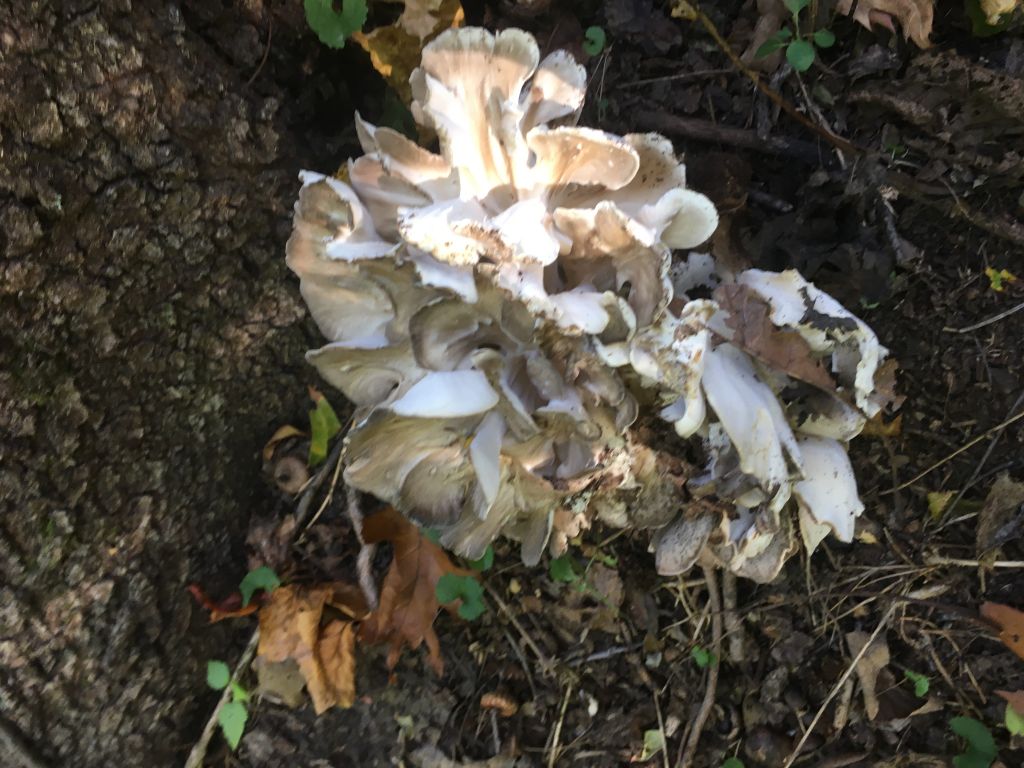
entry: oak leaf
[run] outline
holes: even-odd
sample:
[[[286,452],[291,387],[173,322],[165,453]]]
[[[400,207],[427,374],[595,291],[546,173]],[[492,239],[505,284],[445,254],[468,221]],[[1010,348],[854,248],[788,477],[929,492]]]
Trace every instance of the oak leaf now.
[[[740,284],[723,284],[715,292],[715,299],[728,314],[725,322],[734,332],[732,343],[768,365],[784,372],[790,376],[830,392],[835,392],[835,382],[814,354],[808,342],[795,331],[779,329],[770,319],[771,306],[747,286]]]
[[[999,637],[1006,646],[1024,660],[1024,613],[1009,606],[990,602],[984,602],[981,607],[981,616],[989,622],[997,627],[999,631]]]
[[[392,562],[381,586],[379,605],[360,625],[358,639],[365,644],[388,643],[387,667],[393,671],[405,646],[415,649],[425,642],[428,650],[427,662],[438,675],[443,674],[444,664],[441,656],[439,639],[432,626],[440,606],[436,592],[436,585],[443,574],[470,575],[470,571],[455,567],[443,549],[424,536],[418,528],[393,508],[389,507],[367,518],[363,525],[363,538],[367,544],[391,542],[394,552]]]
[[[855,9],[853,0],[840,0],[837,6],[837,11],[845,15],[852,15],[854,19],[867,29],[871,29],[872,24],[879,24],[895,32],[893,19],[899,22],[906,38],[911,39],[921,49],[930,47],[929,35],[932,29],[934,10],[934,0],[857,0]]]
[[[277,663],[291,659],[296,661],[318,715],[334,706],[350,707],[355,699],[355,629],[352,622],[366,614],[365,602],[358,587],[341,582],[310,587],[291,585],[277,588],[259,612],[260,634],[258,655],[268,662]],[[323,627],[325,610],[329,605],[346,617],[329,619]]]

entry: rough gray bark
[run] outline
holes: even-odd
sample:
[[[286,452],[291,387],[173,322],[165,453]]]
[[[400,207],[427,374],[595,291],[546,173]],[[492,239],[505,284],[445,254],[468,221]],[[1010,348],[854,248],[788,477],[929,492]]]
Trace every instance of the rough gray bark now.
[[[244,567],[240,547],[250,512],[271,502],[258,475],[257,451],[275,423],[297,411],[312,376],[302,363],[304,310],[282,260],[300,152],[312,152],[308,142],[290,135],[287,96],[265,72],[250,85],[264,51],[268,18],[262,2],[182,5],[173,2],[8,0],[0,5],[0,592],[0,727],[35,750],[49,766],[178,765],[217,695],[200,697],[205,659],[232,654],[231,628],[209,628],[184,589],[190,580],[225,589]],[[284,57],[297,26],[274,37]]]

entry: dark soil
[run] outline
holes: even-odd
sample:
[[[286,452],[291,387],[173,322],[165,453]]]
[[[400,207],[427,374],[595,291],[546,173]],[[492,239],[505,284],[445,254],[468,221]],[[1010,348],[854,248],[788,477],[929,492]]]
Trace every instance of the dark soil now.
[[[254,627],[251,618],[211,625],[184,588],[195,581],[214,594],[230,591],[247,569],[244,542],[251,519],[281,514],[281,500],[260,475],[259,450],[276,425],[305,419],[305,385],[316,380],[301,352],[318,342],[282,258],[299,167],[329,170],[354,152],[353,109],[374,122],[385,110],[386,89],[356,46],[328,52],[305,27],[300,2],[15,2],[0,7],[0,575],[0,764],[19,766],[30,753],[47,766],[181,766],[217,701],[202,673],[208,658],[236,659]],[[812,558],[794,557],[773,585],[738,584],[743,659],[722,648],[716,704],[702,736],[696,767],[715,768],[735,754],[748,766],[781,766],[852,661],[846,633],[880,630],[891,654],[877,717],[869,719],[859,682],[825,705],[799,766],[946,766],[963,747],[948,727],[952,716],[973,716],[991,728],[1004,766],[1024,766],[1024,748],[1002,728],[1004,705],[994,691],[1024,689],[1024,665],[977,620],[984,600],[1024,607],[1024,525],[1011,526],[997,558],[1018,566],[977,569],[976,534],[984,500],[1001,472],[1024,481],[1024,420],[989,433],[1024,408],[1024,310],[963,333],[1024,301],[1024,246],[1019,238],[1024,172],[1024,40],[1012,33],[974,39],[958,3],[939,2],[929,52],[842,18],[824,20],[839,40],[808,73],[773,78],[784,98],[812,117],[805,91],[837,134],[889,157],[888,164],[836,154],[824,140],[779,111],[731,64],[709,35],[648,1],[556,3],[528,15],[503,2],[466,4],[469,22],[525,26],[546,46],[579,48],[583,29],[595,23],[608,31],[609,48],[587,62],[593,80],[584,123],[619,132],[662,129],[686,156],[691,180],[728,214],[713,247],[718,258],[774,269],[795,267],[867,320],[900,362],[901,420],[853,442],[852,451],[867,510],[853,546],[827,542]],[[458,764],[548,766],[557,732],[558,765],[613,766],[639,759],[645,732],[666,724],[670,765],[704,694],[707,676],[691,652],[712,645],[704,578],[658,579],[645,539],[595,528],[572,553],[586,578],[570,585],[519,565],[514,550],[501,544],[486,582],[504,601],[474,623],[438,618],[447,672],[437,679],[416,652],[405,655],[390,686],[381,652],[360,651],[358,704],[322,715],[257,702],[236,755],[215,737],[208,765],[283,766],[445,765],[432,746]],[[721,2],[710,11],[714,24],[742,51],[757,15],[751,3]],[[909,716],[920,704],[904,671],[927,675],[935,712]],[[479,705],[485,693],[500,693],[520,706],[510,718]],[[914,189],[894,194],[885,174],[894,168],[915,180]],[[728,141],[706,141],[708,125],[739,129]],[[986,268],[1020,276],[996,291]],[[553,664],[547,674],[525,637]],[[932,511],[946,490],[956,505]]]

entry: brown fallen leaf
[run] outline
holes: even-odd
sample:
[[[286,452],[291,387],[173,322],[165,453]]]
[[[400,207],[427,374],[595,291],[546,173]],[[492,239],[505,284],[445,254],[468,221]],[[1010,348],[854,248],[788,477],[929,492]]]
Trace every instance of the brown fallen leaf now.
[[[790,376],[830,392],[835,392],[835,383],[806,341],[795,331],[783,330],[774,325],[770,318],[770,305],[747,286],[739,284],[723,284],[714,292],[714,298],[728,313],[725,323],[735,332],[732,343],[770,366],[781,370]]]
[[[860,683],[868,719],[873,720],[879,715],[878,680],[880,675],[890,662],[890,656],[888,647],[884,637],[877,637],[856,663],[856,673]],[[870,635],[864,632],[854,631],[846,634],[846,639],[851,655],[856,656],[870,639]]]
[[[872,418],[868,419],[863,428],[861,434],[866,436],[881,437],[896,437],[900,435],[902,424],[902,414],[898,415],[892,420],[887,422],[884,418],[882,412],[878,412]]]
[[[283,662],[289,659],[296,661],[318,715],[334,706],[349,708],[355,701],[355,630],[352,620],[332,619],[322,628],[321,624],[326,606],[334,607],[349,619],[359,619],[366,613],[361,591],[356,586],[342,583],[334,583],[310,587],[287,585],[275,590],[260,611],[260,637],[258,649],[259,657],[271,663]]]
[[[246,606],[242,607],[242,597],[240,592],[235,592],[223,600],[217,601],[209,595],[197,584],[189,584],[187,589],[196,601],[204,608],[210,612],[210,623],[215,623],[224,619],[242,617],[255,613],[259,608],[262,597],[258,595]]]
[[[1007,472],[998,475],[987,496],[979,516],[976,532],[976,555],[980,559],[1012,540],[1024,534],[1024,524],[1019,511],[1024,503],[1024,484],[1013,481]]]
[[[1024,612],[1002,604],[986,602],[981,605],[980,613],[983,618],[997,627],[999,631],[999,637],[1006,646],[1024,660]]]
[[[431,39],[446,29],[461,26],[464,16],[460,0],[406,0],[404,11],[394,24],[377,28],[367,33],[357,32],[351,36],[370,56],[372,65],[398,94],[404,104],[408,105],[413,101],[409,77],[414,69],[419,66],[423,46]]]
[[[1014,711],[1023,716],[1024,716],[1024,690],[1012,691],[997,690],[996,693],[1007,702]]]
[[[934,10],[934,0],[858,0],[854,9],[854,0],[840,0],[836,8],[839,13],[850,16],[852,11],[853,19],[866,28],[871,30],[872,24],[879,24],[895,32],[892,20],[898,21],[903,30],[905,38],[913,40],[916,45],[923,49],[930,47],[929,35],[932,29]]]
[[[358,636],[360,642],[371,644],[388,643],[387,667],[393,671],[405,646],[415,649],[425,642],[428,649],[427,661],[439,676],[444,673],[439,640],[432,626],[439,608],[436,592],[437,581],[447,572],[466,576],[471,572],[455,567],[443,549],[422,535],[419,528],[394,509],[388,507],[366,518],[363,524],[363,539],[368,544],[391,542],[394,552],[393,559],[381,586],[379,605],[360,625]]]

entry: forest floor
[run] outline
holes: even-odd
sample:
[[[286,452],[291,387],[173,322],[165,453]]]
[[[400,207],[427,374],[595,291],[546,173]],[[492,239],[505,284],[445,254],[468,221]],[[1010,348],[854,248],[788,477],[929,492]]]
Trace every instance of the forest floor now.
[[[594,526],[574,549],[575,579],[556,581],[546,568],[525,569],[510,545],[498,543],[494,567],[485,574],[488,611],[470,623],[442,613],[436,623],[446,664],[444,676],[434,675],[418,651],[405,654],[390,685],[382,651],[360,650],[357,704],[315,716],[308,704],[296,709],[255,701],[240,748],[233,755],[217,737],[207,752],[208,765],[268,766],[618,765],[641,761],[646,732],[665,736],[665,749],[649,756],[649,765],[675,765],[709,681],[710,669],[717,666],[717,690],[694,766],[716,768],[734,756],[748,766],[781,767],[801,746],[797,766],[945,766],[966,747],[949,726],[955,716],[975,717],[993,734],[1004,766],[1024,766],[1024,742],[1013,742],[1003,724],[1005,704],[995,691],[1024,689],[1024,665],[978,616],[984,601],[1024,607],[1024,519],[1017,481],[1024,479],[1024,421],[1010,421],[1024,410],[1024,310],[1024,237],[1020,220],[1024,211],[1024,39],[1014,33],[975,38],[960,3],[937,3],[931,48],[923,50],[882,28],[868,31],[842,15],[823,19],[838,41],[803,75],[783,66],[765,71],[765,81],[809,121],[884,159],[837,151],[822,135],[795,121],[757,89],[701,24],[669,17],[664,3],[609,0],[549,5],[517,16],[506,3],[467,6],[468,22],[528,28],[546,49],[567,46],[586,62],[591,83],[582,123],[621,133],[653,130],[667,134],[685,156],[692,186],[712,197],[725,215],[712,247],[718,259],[770,269],[796,268],[867,321],[900,363],[899,390],[906,398],[898,415],[855,441],[851,449],[866,510],[852,546],[826,541],[813,557],[795,556],[772,585],[738,584],[735,612],[741,622],[716,646],[704,577],[698,570],[683,579],[657,578],[645,538]],[[365,117],[377,123],[387,103],[384,83],[370,71],[356,45],[340,53],[324,50],[308,35],[310,78],[341,78]],[[332,104],[306,87],[311,162],[326,171],[357,150],[348,104]],[[745,49],[759,17],[753,3],[716,2],[709,18],[738,53]],[[253,619],[236,619],[228,646],[219,628],[210,655],[234,661],[254,628]],[[219,697],[196,679],[195,737]],[[582,53],[584,28],[602,26],[608,41],[594,57]],[[344,514],[335,502],[315,525],[329,527]],[[500,695],[507,711],[481,705],[485,693]],[[853,660],[867,635],[876,639],[858,663]],[[190,632],[209,632],[197,609]],[[262,77],[274,74],[274,39]],[[268,488],[263,518],[278,507]]]

